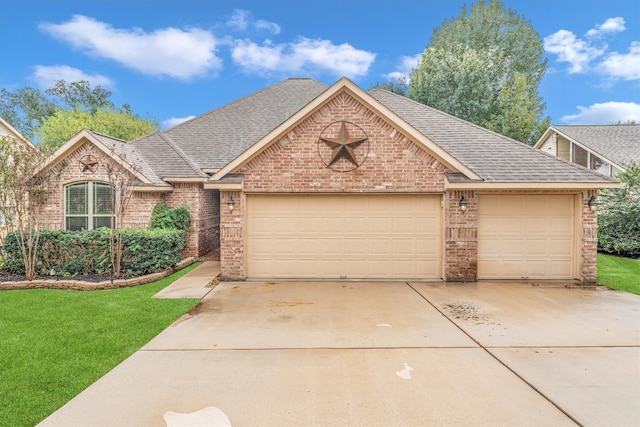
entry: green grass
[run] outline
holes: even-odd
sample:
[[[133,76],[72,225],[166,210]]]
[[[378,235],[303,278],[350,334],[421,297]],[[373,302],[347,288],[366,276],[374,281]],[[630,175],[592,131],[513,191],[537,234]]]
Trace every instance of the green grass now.
[[[198,300],[192,299],[185,300],[153,299],[153,295],[195,267],[192,265],[160,281],[131,288],[97,291],[35,290],[0,291],[0,427],[34,426],[136,351],[183,314],[197,304]]]
[[[640,295],[640,259],[634,259],[598,254],[598,271],[597,278],[599,284],[604,285],[613,289],[620,290],[635,294]]]

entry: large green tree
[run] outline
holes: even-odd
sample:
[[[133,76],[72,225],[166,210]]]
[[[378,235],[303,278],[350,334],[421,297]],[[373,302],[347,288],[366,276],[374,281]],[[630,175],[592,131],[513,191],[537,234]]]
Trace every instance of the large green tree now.
[[[112,93],[100,86],[92,87],[88,81],[67,82],[61,79],[52,87],[43,92],[33,87],[25,87],[12,92],[4,88],[0,92],[0,115],[26,137],[50,153],[76,133],[83,129],[93,130],[128,141],[158,130],[159,124],[156,119],[145,118],[133,113],[128,105],[117,108],[110,99]]]
[[[159,127],[158,123],[153,120],[141,118],[127,109],[100,108],[93,112],[75,109],[71,110],[58,110],[44,121],[38,129],[36,135],[37,140],[42,142],[42,148],[47,153],[52,153],[63,144],[81,130],[87,129],[127,141],[155,132]]]
[[[546,70],[547,63],[543,56],[543,46],[539,36],[528,20],[503,5],[499,0],[479,1],[468,10],[464,5],[460,16],[445,21],[441,27],[434,29],[432,37],[422,56],[421,64],[412,71],[408,92],[410,98],[528,144],[534,144],[550,123],[550,119],[543,117],[545,105],[537,90]]]

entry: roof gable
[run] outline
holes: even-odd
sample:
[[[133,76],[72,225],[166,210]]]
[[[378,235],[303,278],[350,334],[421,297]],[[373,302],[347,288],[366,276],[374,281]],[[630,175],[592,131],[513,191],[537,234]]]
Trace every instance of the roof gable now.
[[[24,143],[28,145],[32,148],[35,148],[35,146],[11,125],[0,116],[0,137],[4,137],[9,136]]]
[[[452,170],[461,172],[471,179],[479,179],[476,174],[424,135],[407,125],[404,120],[346,78],[342,78],[276,128],[274,129],[212,176],[211,181],[223,179],[227,174],[233,174],[246,164],[265,150],[293,128],[303,121],[328,102],[343,92],[347,93],[387,122],[408,135],[413,141],[447,167]]]
[[[64,144],[45,161],[43,165],[36,173],[53,167],[60,163],[69,155],[84,143],[88,142],[101,151],[102,153],[121,165],[143,183],[152,186],[170,186],[160,179],[146,162],[142,155],[136,151],[134,147],[124,141],[94,132],[86,130],[82,130]]]

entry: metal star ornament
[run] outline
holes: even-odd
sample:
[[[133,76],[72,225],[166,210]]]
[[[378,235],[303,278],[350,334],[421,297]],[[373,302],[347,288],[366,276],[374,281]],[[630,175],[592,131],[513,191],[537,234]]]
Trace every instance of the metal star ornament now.
[[[358,162],[354,149],[368,141],[366,134],[362,137],[352,137],[350,136],[344,120],[341,124],[340,129],[336,138],[320,136],[320,140],[332,149],[332,155],[326,166],[330,167],[341,158],[344,158],[355,166],[352,170],[360,166],[362,161]]]

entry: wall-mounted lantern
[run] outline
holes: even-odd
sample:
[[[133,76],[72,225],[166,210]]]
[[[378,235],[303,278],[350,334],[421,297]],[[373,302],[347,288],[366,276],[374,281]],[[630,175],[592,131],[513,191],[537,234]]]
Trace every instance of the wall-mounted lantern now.
[[[599,204],[595,196],[591,196],[587,203],[589,207],[592,212],[596,212],[598,204]]]
[[[468,203],[466,199],[462,196],[459,201],[459,207],[460,209],[463,213],[466,212]]]
[[[231,213],[233,211],[235,207],[235,203],[233,197],[231,196],[228,201],[228,208]]]

